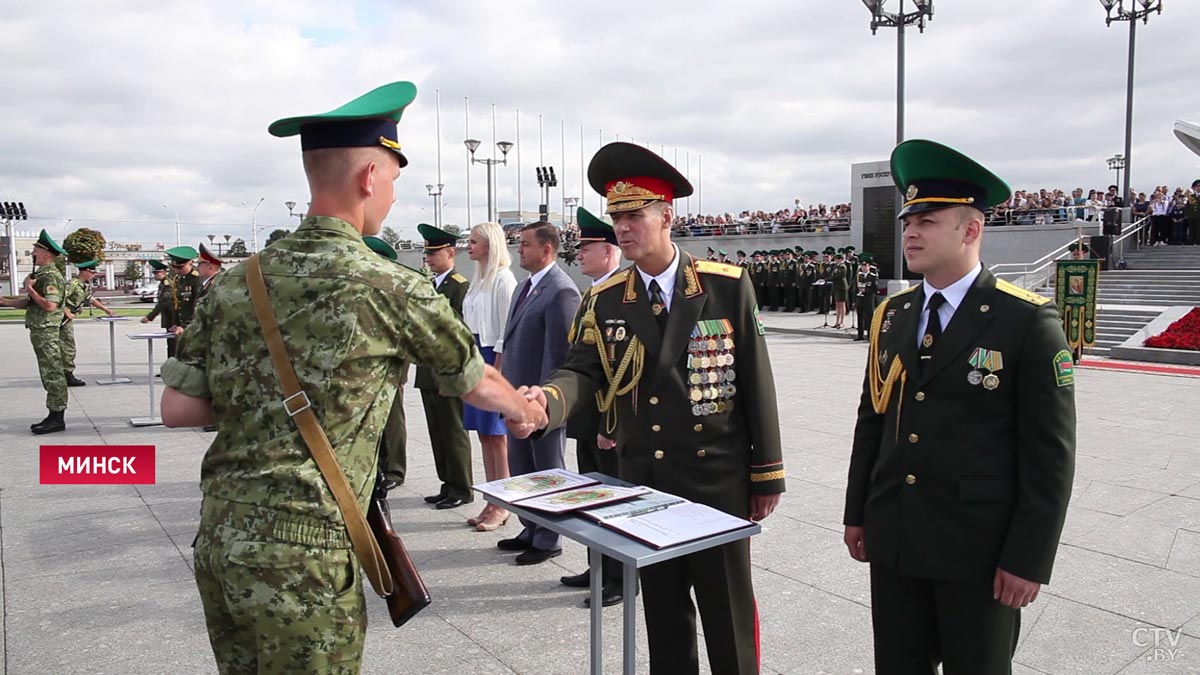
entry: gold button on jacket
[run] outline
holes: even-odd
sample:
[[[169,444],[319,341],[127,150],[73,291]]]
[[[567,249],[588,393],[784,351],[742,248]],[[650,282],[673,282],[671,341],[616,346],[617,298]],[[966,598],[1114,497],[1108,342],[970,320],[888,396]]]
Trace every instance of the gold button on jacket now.
[[[908,474],[905,478],[906,483],[909,485],[913,485],[917,482],[917,478],[912,474]]]
[[[656,450],[654,454],[655,459],[662,459],[664,456],[664,452],[661,450]]]

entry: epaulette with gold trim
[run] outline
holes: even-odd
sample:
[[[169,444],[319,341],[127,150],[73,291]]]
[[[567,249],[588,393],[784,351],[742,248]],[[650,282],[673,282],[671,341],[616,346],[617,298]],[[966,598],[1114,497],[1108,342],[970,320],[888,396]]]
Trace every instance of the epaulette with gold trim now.
[[[457,282],[461,284],[463,283],[467,283],[468,279],[459,273],[453,273],[450,278]]]
[[[744,272],[743,268],[736,265],[718,262],[719,261],[696,260],[694,264],[697,271],[703,274],[711,274],[736,279],[740,278]]]
[[[631,272],[631,268],[627,268],[614,274],[608,279],[601,283],[591,289],[593,295],[598,294],[609,289],[623,284]]]
[[[1049,303],[1051,299],[1028,290],[1022,288],[1002,279],[996,279],[996,289],[1002,292],[1013,296],[1035,305],[1039,306]]]
[[[904,294],[916,291],[920,286],[920,284],[915,284],[910,286],[887,297],[889,300]]]

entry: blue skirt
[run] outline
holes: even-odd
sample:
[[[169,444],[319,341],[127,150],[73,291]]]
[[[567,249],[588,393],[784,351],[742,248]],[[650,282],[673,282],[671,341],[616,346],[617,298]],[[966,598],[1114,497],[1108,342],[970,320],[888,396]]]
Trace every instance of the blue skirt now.
[[[507,428],[498,413],[483,410],[463,402],[463,425],[465,430],[476,430],[482,435],[502,436],[507,434]],[[496,355],[493,348],[481,346],[478,335],[474,335],[476,344],[485,362],[489,365],[494,365]]]

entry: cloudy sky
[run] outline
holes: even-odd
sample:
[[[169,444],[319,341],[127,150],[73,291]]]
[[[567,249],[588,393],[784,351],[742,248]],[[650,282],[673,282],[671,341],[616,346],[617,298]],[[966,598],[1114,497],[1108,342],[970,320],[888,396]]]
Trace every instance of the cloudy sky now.
[[[493,103],[496,111],[496,139],[520,144],[520,206],[535,211],[540,198],[533,167],[553,164],[562,184],[550,196],[554,211],[572,195],[595,209],[599,199],[581,182],[581,166],[602,141],[633,140],[661,151],[703,187],[684,209],[709,213],[849,200],[849,164],[886,158],[895,139],[895,30],[870,35],[868,13],[858,0],[563,2],[533,0],[362,2],[251,0],[186,1],[7,2],[0,19],[3,94],[0,98],[0,199],[24,201],[31,216],[28,228],[48,227],[56,236],[84,225],[102,230],[110,240],[174,244],[176,212],[187,244],[211,234],[250,238],[251,207],[265,197],[256,214],[261,240],[275,227],[294,227],[284,201],[307,202],[297,140],[271,138],[265,128],[275,118],[327,110],[386,81],[411,80],[420,92],[400,125],[400,139],[411,162],[397,183],[398,200],[386,224],[415,237],[415,223],[433,220],[425,184],[438,182],[440,147],[445,222],[461,224],[485,219],[485,169],[471,170],[471,211],[467,219],[466,102],[469,97],[469,135],[485,142],[479,156],[491,157]],[[907,136],[938,139],[977,157],[1018,187],[1102,187],[1114,178],[1103,160],[1122,151],[1128,24],[1105,27],[1103,8],[1093,0],[936,0],[936,15],[923,34],[908,32]],[[1171,135],[1175,119],[1200,120],[1199,1],[1166,0],[1164,12],[1138,28],[1134,140],[1134,187],[1186,185],[1200,175],[1200,162]],[[518,205],[516,149],[498,172],[498,207],[506,211]]]

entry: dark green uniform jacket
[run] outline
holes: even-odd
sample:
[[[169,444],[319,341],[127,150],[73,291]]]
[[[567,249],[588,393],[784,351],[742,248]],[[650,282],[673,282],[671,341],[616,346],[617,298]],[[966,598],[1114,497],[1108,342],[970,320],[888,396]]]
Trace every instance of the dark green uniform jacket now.
[[[665,335],[660,330],[641,277],[631,265],[591,290],[596,299],[592,317],[582,319],[589,334],[573,345],[562,368],[553,373],[545,387],[551,429],[561,427],[568,417],[596,404],[595,392],[611,393],[609,372],[620,376],[614,401],[622,478],[686,497],[743,517],[748,513],[749,494],[772,494],[784,491],[784,475],[775,391],[768,353],[749,278],[736,266],[697,260],[679,250],[680,260]]]
[[[452,268],[436,291],[447,299],[451,307],[460,320],[462,319],[463,305],[469,286],[469,280]],[[423,366],[417,366],[414,382],[417,389],[427,389],[436,391],[437,387],[431,371]]]
[[[190,325],[194,316],[196,305],[201,293],[201,280],[197,270],[193,269],[188,274],[172,274],[169,291],[168,303],[172,313],[172,326],[177,326],[185,328]]]
[[[867,375],[858,415],[848,479],[844,525],[863,527],[870,562],[906,577],[967,584],[991,584],[997,567],[1028,580],[1048,583],[1066,511],[1073,477],[1076,424],[1072,361],[1053,302],[996,278],[984,268],[933,348],[932,359],[920,365],[917,331],[925,300],[922,285],[891,297],[875,311],[871,329]]]

